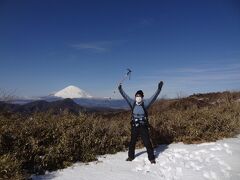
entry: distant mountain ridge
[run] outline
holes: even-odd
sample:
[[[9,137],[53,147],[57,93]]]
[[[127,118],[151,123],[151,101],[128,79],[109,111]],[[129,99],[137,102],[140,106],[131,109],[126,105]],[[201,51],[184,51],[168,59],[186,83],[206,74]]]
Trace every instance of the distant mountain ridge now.
[[[101,107],[85,107],[81,106],[74,101],[73,99],[67,98],[50,102],[43,100],[39,100],[33,101],[25,104],[19,105],[21,104],[13,104],[0,101],[0,112],[4,112],[19,113],[28,115],[33,113],[42,112],[47,112],[49,111],[55,114],[59,114],[65,111],[70,112],[74,114],[78,114],[81,112],[114,112],[123,110],[121,109],[116,109]]]
[[[74,99],[68,98],[64,99],[62,98],[51,96],[46,96],[41,99],[35,100],[28,100],[28,102],[15,104],[6,102],[0,101],[0,112],[16,112],[28,114],[36,112],[45,112],[50,111],[54,113],[60,113],[66,110],[67,111],[77,114],[82,111],[89,112],[113,112],[125,110],[129,108],[125,100],[117,100],[89,98],[72,98]],[[218,93],[195,94],[188,97],[177,99],[167,99],[155,102],[153,107],[149,111],[150,113],[154,111],[158,111],[162,112],[171,109],[183,110],[190,109],[194,107],[196,108],[211,107],[222,103],[228,101],[240,102],[240,92],[216,92]]]
[[[66,99],[50,102],[48,102],[44,100],[39,100],[27,103],[22,105],[16,104],[11,104],[3,102],[0,102],[0,111],[6,112],[11,112],[16,113],[16,112],[25,114],[29,114],[39,112],[45,112],[50,111],[56,114],[58,114],[66,110],[75,114],[78,114],[79,112],[86,111],[87,109],[77,104],[71,99],[68,98]]]
[[[59,91],[50,94],[46,96],[39,97],[33,98],[21,98],[13,100],[14,101],[6,102],[0,101],[0,112],[16,112],[25,114],[29,114],[37,112],[45,112],[50,111],[53,113],[58,114],[64,111],[73,112],[71,113],[77,114],[82,111],[87,112],[113,112],[125,109],[127,109],[127,103],[123,100],[115,100],[107,98],[95,98],[85,91],[75,86],[71,85]]]
[[[92,96],[87,92],[78,87],[71,85],[70,85],[61,90],[42,97],[31,98],[25,99],[27,98],[19,98],[12,101],[11,103],[15,104],[19,104],[23,105],[31,102],[43,100],[49,102],[51,102],[61,100],[68,98],[72,99],[74,102],[81,106],[92,109],[128,109],[128,106],[124,99],[120,99],[100,98],[94,97]]]

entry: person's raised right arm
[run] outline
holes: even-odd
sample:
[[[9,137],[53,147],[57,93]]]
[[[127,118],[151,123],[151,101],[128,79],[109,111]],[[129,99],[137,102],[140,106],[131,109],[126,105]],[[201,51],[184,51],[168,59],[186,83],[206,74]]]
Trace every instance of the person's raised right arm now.
[[[122,88],[122,86],[120,83],[118,87],[120,93],[127,102],[131,109],[132,109],[132,106],[134,102],[134,100],[129,97],[124,91]]]

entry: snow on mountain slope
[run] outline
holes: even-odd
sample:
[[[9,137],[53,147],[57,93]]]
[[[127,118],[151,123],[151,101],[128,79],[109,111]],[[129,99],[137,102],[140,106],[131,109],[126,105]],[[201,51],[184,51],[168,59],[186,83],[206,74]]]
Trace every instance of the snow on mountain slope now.
[[[46,174],[42,176],[33,176],[34,180],[52,179],[61,180],[118,180],[175,180],[240,180],[240,135],[236,138],[224,139],[216,142],[188,145],[181,143],[160,146],[155,149],[156,160],[157,164],[150,164],[147,158],[146,149],[136,149],[136,158],[131,162],[125,161],[128,152],[120,152],[116,154],[99,156],[97,161],[86,164],[82,163],[76,163],[71,167]]]
[[[31,98],[25,99],[27,98],[18,98],[11,102],[14,104],[19,104],[23,105],[32,102],[39,100],[44,100],[50,102],[57,101],[62,99],[69,98],[73,99],[75,103],[79,104],[81,106],[89,108],[102,108],[121,109],[129,109],[128,105],[124,99],[123,98],[119,99],[112,99],[108,98],[94,97],[89,94],[83,90],[75,86],[71,85],[57,92],[51,93],[48,95],[39,97]]]
[[[75,86],[71,86],[73,85],[69,86],[55,93],[54,96],[64,98],[91,98],[92,96],[83,90]]]

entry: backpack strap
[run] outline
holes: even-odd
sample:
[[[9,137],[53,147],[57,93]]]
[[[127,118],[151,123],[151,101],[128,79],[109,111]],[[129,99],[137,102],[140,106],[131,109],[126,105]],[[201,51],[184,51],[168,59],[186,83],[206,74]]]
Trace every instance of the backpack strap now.
[[[145,107],[144,102],[142,102],[141,105],[144,111],[146,117],[148,118],[148,113]]]
[[[136,101],[135,100],[132,106],[131,105],[132,117],[131,117],[133,120],[133,112],[136,105]]]

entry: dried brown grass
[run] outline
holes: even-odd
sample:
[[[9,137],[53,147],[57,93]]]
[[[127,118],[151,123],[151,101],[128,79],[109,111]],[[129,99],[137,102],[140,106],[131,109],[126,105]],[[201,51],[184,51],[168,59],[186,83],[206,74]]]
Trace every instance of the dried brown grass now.
[[[65,111],[61,114],[43,113],[37,113],[24,117],[18,114],[14,114],[3,112],[0,116],[0,179],[26,179],[31,173],[39,174],[43,174],[45,170],[54,170],[66,167],[77,161],[86,162],[96,160],[97,155],[122,151],[127,149],[130,136],[130,111],[111,113],[82,113],[77,116]],[[221,97],[218,93],[217,98],[209,98],[203,102],[199,102],[198,96],[190,97],[177,100],[163,100],[157,101],[149,111],[149,119],[151,126],[150,131],[152,141],[155,147],[159,144],[177,142],[181,141],[185,143],[197,143],[209,141],[214,141],[226,137],[232,137],[240,133],[240,103],[236,101],[236,94],[224,93]],[[143,147],[141,141],[139,141],[136,147]]]

